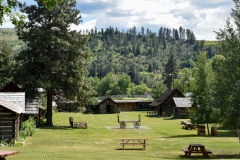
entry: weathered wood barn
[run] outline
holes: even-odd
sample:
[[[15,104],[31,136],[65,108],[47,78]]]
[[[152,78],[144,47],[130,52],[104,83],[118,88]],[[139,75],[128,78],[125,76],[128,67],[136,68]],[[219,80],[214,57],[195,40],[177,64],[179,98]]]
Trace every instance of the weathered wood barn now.
[[[98,109],[98,113],[102,114],[107,113],[116,113],[118,112],[117,107],[117,103],[110,98],[111,97],[106,97],[104,100],[100,101],[97,105]]]
[[[34,117],[37,122],[42,118],[43,118],[46,112],[46,108],[44,106],[40,105],[40,102],[38,98],[25,98],[25,94],[24,92],[19,92],[21,91],[20,87],[12,82],[8,83],[3,89],[0,90],[0,96],[2,96],[9,99],[12,95],[16,95],[18,93],[22,94],[24,93],[24,98],[25,100],[26,101],[22,102],[22,106],[24,102],[25,107],[23,108],[25,108],[24,112],[21,116],[21,120],[23,121],[27,120],[30,116]],[[3,92],[5,93],[2,93]]]
[[[174,117],[177,118],[187,118],[189,114],[189,111],[191,108],[196,106],[194,102],[193,102],[191,98],[185,98],[177,97],[173,97],[173,102],[172,100],[171,106],[174,106],[175,108]]]
[[[15,93],[11,94],[7,93],[0,93],[0,136],[1,140],[9,142],[13,139],[17,138],[20,129],[21,119],[21,114],[25,112],[25,93]]]
[[[172,105],[173,97],[186,97],[177,89],[168,89],[155,101],[149,104],[150,108],[150,110],[156,110],[157,112],[157,116],[164,116],[175,115],[175,109],[176,107]]]
[[[149,110],[149,106],[148,105],[154,101],[152,100],[114,100],[109,96],[104,99],[99,101],[99,103],[97,105],[99,113],[115,113],[121,111],[147,111]]]

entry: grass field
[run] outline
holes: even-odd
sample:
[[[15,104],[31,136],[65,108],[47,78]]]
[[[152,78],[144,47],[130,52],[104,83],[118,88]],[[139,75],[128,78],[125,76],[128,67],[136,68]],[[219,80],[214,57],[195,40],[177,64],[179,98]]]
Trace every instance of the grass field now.
[[[138,114],[141,114],[141,127],[138,129],[119,129],[119,124],[117,121],[117,114],[89,114],[60,112],[53,116],[54,128],[44,128],[36,129],[36,133],[32,137],[28,137],[23,147],[6,147],[0,148],[6,150],[18,150],[20,153],[16,155],[7,157],[7,160],[74,160],[123,160],[121,159],[134,160],[174,159],[205,159],[201,154],[192,155],[190,158],[185,158],[182,148],[187,147],[189,143],[201,143],[205,145],[207,149],[212,150],[213,154],[209,156],[212,159],[239,159],[240,153],[240,144],[238,138],[230,131],[218,130],[218,136],[197,136],[197,130],[186,130],[181,127],[181,119],[168,119],[153,117],[147,117],[145,112],[120,112],[120,120],[138,120]],[[147,143],[146,150],[141,150],[141,146],[126,147],[126,150],[121,150],[120,142],[119,138],[148,138]],[[73,117],[75,122],[79,122],[84,121],[88,122],[88,129],[78,129],[70,128],[68,119],[70,115]],[[132,123],[127,123],[127,127],[132,126]]]

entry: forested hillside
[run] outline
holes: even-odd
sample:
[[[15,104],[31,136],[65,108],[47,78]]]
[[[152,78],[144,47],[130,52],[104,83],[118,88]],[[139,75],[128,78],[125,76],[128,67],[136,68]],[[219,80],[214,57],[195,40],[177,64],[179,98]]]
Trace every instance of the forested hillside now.
[[[90,35],[90,39],[87,44],[87,47],[91,48],[94,55],[94,58],[89,69],[90,76],[98,76],[100,79],[110,72],[116,73],[123,72],[129,74],[132,81],[138,84],[142,81],[138,74],[141,72],[156,72],[154,71],[162,72],[171,53],[177,57],[177,59],[179,69],[193,67],[194,63],[200,51],[206,51],[208,58],[212,57],[218,53],[215,43],[207,43],[211,45],[205,45],[205,40],[197,40],[193,31],[179,27],[179,29],[160,28],[158,33],[152,32],[149,28],[145,29],[144,27],[141,28],[141,32],[137,32],[137,28],[134,27],[126,31],[119,31],[117,27],[115,29],[111,26],[103,30],[102,28],[100,32],[95,29],[97,28],[85,31],[82,33]]]
[[[93,53],[93,57],[90,65],[89,66],[89,77],[94,77],[103,78],[110,72],[117,74],[120,73],[125,73],[131,77],[131,81],[137,84],[146,83],[149,87],[149,77],[145,78],[147,73],[162,73],[171,54],[176,55],[178,70],[185,68],[193,68],[197,57],[201,51],[205,51],[209,59],[218,53],[216,42],[206,42],[203,40],[197,40],[193,31],[184,28],[180,26],[178,29],[172,29],[160,27],[158,33],[154,33],[148,28],[142,27],[139,32],[135,26],[127,31],[121,30],[121,31],[116,27],[109,26],[109,28],[98,30],[97,29],[83,30],[82,34],[89,36],[89,40],[86,45]],[[13,50],[15,54],[24,46],[24,43],[18,40],[14,29],[6,29],[0,28],[0,40],[5,40]]]

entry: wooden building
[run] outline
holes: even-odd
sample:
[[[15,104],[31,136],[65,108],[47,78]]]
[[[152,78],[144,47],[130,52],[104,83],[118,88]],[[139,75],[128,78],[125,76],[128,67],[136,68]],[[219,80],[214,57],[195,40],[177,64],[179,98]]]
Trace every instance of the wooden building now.
[[[175,106],[172,105],[173,97],[186,97],[177,89],[169,89],[167,90],[155,101],[149,104],[151,110],[156,110],[157,112],[157,116],[164,116],[175,115]]]
[[[116,102],[111,99],[110,97],[106,97],[104,100],[100,101],[97,105],[98,109],[98,113],[102,114],[107,113],[116,113],[118,112],[117,107],[118,107]]]
[[[122,111],[148,111],[149,109],[149,104],[153,102],[153,100],[114,100],[117,104],[119,110]]]
[[[17,138],[20,129],[21,119],[21,113],[25,112],[24,111],[24,108],[20,105],[18,103],[14,103],[8,100],[9,99],[5,99],[2,97],[0,97],[0,136],[1,140],[8,142],[9,142]]]
[[[174,106],[175,108],[174,117],[177,118],[188,118],[189,112],[189,111],[191,108],[196,106],[194,102],[193,102],[191,98],[174,97],[173,97],[173,102],[172,100],[171,106]]]

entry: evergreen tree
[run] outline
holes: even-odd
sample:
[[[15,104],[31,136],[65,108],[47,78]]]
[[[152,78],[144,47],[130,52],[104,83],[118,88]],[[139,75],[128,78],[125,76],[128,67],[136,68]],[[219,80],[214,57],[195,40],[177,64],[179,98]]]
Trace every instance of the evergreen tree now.
[[[9,47],[5,41],[1,41],[0,44],[0,87],[1,89],[7,85],[8,83],[12,81],[12,70],[14,63],[14,57],[10,47]]]
[[[53,126],[52,119],[52,100],[54,95],[61,95],[69,99],[82,102],[85,104],[92,89],[91,88],[85,79],[86,72],[86,66],[90,57],[90,53],[83,49],[88,37],[82,35],[78,32],[70,30],[70,25],[73,24],[78,25],[81,21],[80,11],[75,8],[77,2],[73,0],[67,0],[63,1],[50,10],[45,7],[41,0],[36,0],[37,5],[28,6],[25,4],[20,4],[20,11],[28,16],[29,21],[19,27],[17,31],[18,37],[22,40],[27,43],[27,48],[21,51],[16,57],[17,61],[21,63],[16,70],[15,81],[19,84],[26,90],[27,96],[32,97],[38,94],[37,88],[44,88],[47,98],[47,117],[46,126]]]
[[[240,91],[240,33],[240,0],[234,0],[235,6],[232,10],[231,16],[234,20],[235,26],[231,24],[230,18],[227,19],[225,27],[216,33],[220,44],[220,52],[224,59],[220,60],[217,67],[215,67],[215,71],[216,75],[215,77],[214,98],[215,99],[214,103],[214,107],[219,108],[220,112],[220,119],[222,124],[229,126],[238,132],[239,139],[240,141],[240,97],[239,99]]]
[[[171,85],[173,89],[174,87],[174,78],[176,78],[177,72],[177,59],[174,53],[172,52],[169,57],[167,62],[165,66],[164,72],[163,74],[164,84],[166,84],[167,88],[170,89],[171,89]]]

